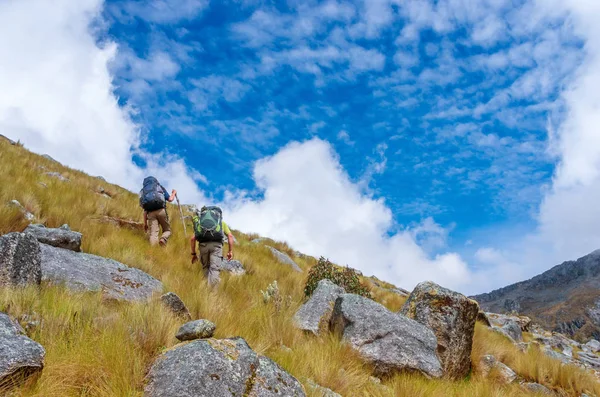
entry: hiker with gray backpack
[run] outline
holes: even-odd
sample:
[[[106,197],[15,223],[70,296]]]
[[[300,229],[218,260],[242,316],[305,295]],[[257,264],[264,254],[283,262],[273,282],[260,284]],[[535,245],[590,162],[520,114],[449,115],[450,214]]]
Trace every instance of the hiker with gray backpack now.
[[[168,216],[166,209],[166,203],[171,202],[175,199],[177,192],[173,189],[170,195],[164,187],[160,184],[156,178],[149,176],[144,179],[139,202],[144,211],[144,230],[149,233],[149,240],[151,245],[159,244],[165,246],[171,234],[171,229]],[[159,240],[159,233],[161,227],[162,229],[162,234]]]
[[[194,230],[194,234],[190,241],[191,245],[192,265],[198,261],[198,256],[196,252],[196,242],[199,245],[200,259],[204,273],[207,278],[209,286],[216,286],[220,281],[220,272],[223,259],[223,241],[226,236],[229,248],[227,258],[230,261],[233,257],[233,236],[228,226],[222,219],[222,210],[216,206],[203,206],[198,212],[197,210],[192,218]]]

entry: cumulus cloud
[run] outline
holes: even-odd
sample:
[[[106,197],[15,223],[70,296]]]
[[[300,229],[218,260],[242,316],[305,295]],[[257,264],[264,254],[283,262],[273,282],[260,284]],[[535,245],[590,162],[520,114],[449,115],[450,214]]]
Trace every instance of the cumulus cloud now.
[[[189,170],[182,160],[172,156],[147,153],[139,149],[141,138],[138,127],[133,123],[127,110],[120,107],[112,89],[112,79],[108,66],[119,49],[112,43],[98,44],[91,29],[102,10],[103,2],[99,0],[85,0],[74,2],[66,0],[51,3],[42,0],[0,2],[0,81],[0,131],[14,139],[18,139],[34,152],[47,153],[63,163],[95,175],[101,175],[110,181],[136,191],[140,180],[148,173],[158,174],[166,184],[177,184],[186,196],[200,200],[204,197],[195,183],[203,178]],[[166,70],[162,67],[146,69],[147,78],[161,77]],[[133,161],[134,154],[147,163],[145,167],[139,167]],[[169,63],[168,71],[175,67]]]

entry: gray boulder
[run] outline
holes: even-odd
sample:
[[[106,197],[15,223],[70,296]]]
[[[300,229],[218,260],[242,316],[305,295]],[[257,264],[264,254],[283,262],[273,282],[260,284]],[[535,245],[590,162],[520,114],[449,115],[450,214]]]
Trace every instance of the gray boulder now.
[[[32,234],[41,243],[78,252],[81,252],[81,246],[82,234],[71,230],[68,225],[64,225],[59,228],[47,228],[43,225],[39,224],[31,224],[23,232]]]
[[[214,397],[245,396],[267,397],[272,396],[299,397],[305,395],[302,385],[297,380],[268,358],[257,355],[242,338],[198,340],[176,346],[162,354],[155,362],[149,372],[144,395],[148,397],[161,397],[170,396],[185,397],[208,396]]]
[[[311,379],[306,379],[306,383],[309,389],[312,391],[313,395],[323,397],[342,397],[340,394],[336,393],[330,389],[324,387],[318,384]]]
[[[55,162],[57,162],[56,160],[49,155],[47,154],[43,154],[42,157],[48,160]]]
[[[600,342],[594,339],[589,340],[584,346],[585,346],[591,350],[589,351],[596,352],[600,351]]]
[[[513,382],[517,379],[517,374],[510,368],[503,363],[497,360],[494,356],[490,355],[484,355],[480,361],[480,369],[483,376],[486,377],[493,375],[503,384],[508,384]]]
[[[191,321],[191,315],[188,309],[183,302],[179,296],[172,292],[168,292],[160,297],[162,303],[174,314],[179,317],[187,321]]]
[[[544,386],[538,383],[529,382],[521,383],[521,387],[525,390],[531,393],[535,393],[545,395],[552,395],[554,394],[551,390]]]
[[[136,268],[132,268],[114,260],[90,254],[76,252],[43,244],[41,244],[42,272],[42,279],[54,284],[62,284],[71,289],[78,291],[102,291],[106,298],[111,299],[129,301],[142,301],[150,299],[153,294],[162,291],[162,283],[144,272]]]
[[[33,235],[22,233],[15,232],[0,236],[0,286],[23,286],[29,284],[40,284],[42,279],[41,258],[40,245]]]
[[[242,275],[246,273],[245,269],[243,265],[240,261],[236,260],[230,260],[224,259],[222,262],[221,266],[221,270],[230,272],[231,273],[235,275]]]
[[[215,324],[207,320],[202,319],[189,322],[180,327],[176,335],[176,338],[181,341],[186,341],[198,339],[204,339],[212,337],[216,328]]]
[[[57,179],[61,181],[66,182],[70,180],[61,174],[57,172],[46,172],[46,175]]]
[[[478,303],[458,293],[442,287],[432,282],[421,282],[415,288],[399,313],[422,324],[433,330],[437,338],[437,353],[442,365],[445,376],[451,379],[460,379],[466,377],[471,369],[471,354],[475,325],[479,311]]]
[[[415,321],[391,312],[380,304],[369,299],[353,294],[343,294],[336,300],[330,324],[332,331],[341,336],[343,340],[360,353],[365,360],[373,364],[376,374],[385,375],[400,371],[419,372],[431,378],[440,378],[443,374],[441,365],[436,354],[437,340],[432,330]]]
[[[529,332],[532,321],[529,317],[525,316],[509,315],[488,312],[483,314],[485,315],[491,325],[491,326],[495,326],[502,327],[510,322],[516,322],[519,326],[523,332]]]
[[[515,342],[523,342],[521,327],[514,321],[508,320],[503,327],[498,327],[494,326],[493,329],[503,334]]]
[[[338,286],[328,279],[319,280],[317,287],[308,301],[301,306],[294,316],[294,321],[297,328],[311,332],[317,336],[322,325],[328,326],[336,299],[346,292],[342,287]]]
[[[24,335],[23,329],[16,323],[11,320],[6,314],[0,312],[0,386],[7,388],[13,387],[24,381],[29,377],[38,374],[43,368],[44,364],[45,350],[41,345]]]
[[[27,210],[18,200],[12,200],[7,204],[11,207],[17,208],[22,214],[23,216],[26,220],[31,222],[35,219],[35,215],[34,215]]]
[[[284,253],[279,251],[273,247],[267,246],[271,251],[274,257],[280,262],[287,265],[291,266],[293,270],[297,271],[298,272],[302,272],[302,270],[288,255]]]

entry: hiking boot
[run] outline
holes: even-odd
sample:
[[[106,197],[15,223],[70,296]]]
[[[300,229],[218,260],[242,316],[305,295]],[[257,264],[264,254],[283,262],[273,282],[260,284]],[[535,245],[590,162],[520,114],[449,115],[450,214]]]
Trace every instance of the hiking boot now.
[[[159,245],[163,247],[165,247],[167,243],[167,240],[163,238],[162,237],[159,241]]]

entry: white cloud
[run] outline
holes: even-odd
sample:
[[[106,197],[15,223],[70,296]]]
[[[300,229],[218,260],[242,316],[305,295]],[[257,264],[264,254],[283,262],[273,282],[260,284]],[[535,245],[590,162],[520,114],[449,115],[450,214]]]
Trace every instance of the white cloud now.
[[[264,191],[264,200],[245,199],[243,194],[231,194],[226,201],[226,217],[231,224],[238,228],[289,242],[294,248],[315,256],[323,255],[343,265],[347,264],[360,270],[408,288],[425,279],[432,279],[452,288],[461,289],[468,285],[471,278],[466,265],[457,254],[451,253],[430,257],[414,240],[418,237],[428,238],[434,246],[439,246],[441,228],[432,221],[428,221],[413,230],[403,230],[391,236],[387,234],[393,226],[391,211],[382,200],[371,197],[362,190],[359,185],[351,182],[328,143],[317,138],[303,143],[291,143],[273,156],[258,161],[255,166],[254,177],[259,188]],[[383,146],[377,150],[385,151]]]
[[[95,175],[101,175],[111,181],[137,192],[141,180],[148,172],[160,175],[165,184],[178,188],[184,196],[200,200],[204,197],[193,181],[202,177],[189,171],[181,160],[167,156],[149,154],[139,150],[140,136],[137,126],[132,122],[126,109],[120,108],[112,91],[112,80],[108,66],[115,56],[118,47],[109,42],[100,47],[90,29],[90,24],[101,15],[102,1],[92,0],[47,2],[43,0],[0,1],[0,64],[0,130],[9,137],[21,140],[27,148],[40,153],[47,153],[63,163]],[[134,152],[149,163],[145,169],[136,166],[132,159]],[[164,69],[152,69],[146,77],[155,78],[163,75]]]
[[[115,4],[112,8],[114,13],[121,18],[128,17],[137,17],[153,23],[176,23],[182,20],[187,20],[195,18],[198,15],[209,5],[209,0],[130,0],[124,2]]]

